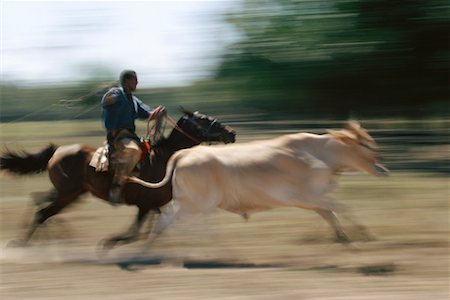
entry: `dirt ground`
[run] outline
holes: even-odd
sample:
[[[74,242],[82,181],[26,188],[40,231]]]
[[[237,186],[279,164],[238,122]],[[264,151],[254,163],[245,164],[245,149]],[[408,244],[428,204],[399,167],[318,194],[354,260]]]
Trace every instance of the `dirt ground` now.
[[[45,190],[49,186],[46,175],[22,178],[0,175],[1,201],[0,214],[1,220],[0,237],[1,299],[170,299],[328,299],[357,300],[380,299],[449,299],[449,182],[447,177],[401,173],[385,178],[373,178],[366,175],[344,175],[334,196],[353,208],[355,215],[370,228],[377,241],[363,241],[344,223],[355,242],[347,246],[335,243],[329,226],[313,212],[299,209],[278,209],[253,215],[248,222],[233,214],[222,212],[203,218],[179,222],[157,241],[149,251],[141,254],[142,242],[119,247],[105,254],[100,254],[98,245],[102,239],[125,230],[134,217],[136,209],[132,207],[112,207],[90,195],[52,221],[38,232],[31,246],[25,248],[7,247],[8,243],[21,235],[33,211],[29,192]]]

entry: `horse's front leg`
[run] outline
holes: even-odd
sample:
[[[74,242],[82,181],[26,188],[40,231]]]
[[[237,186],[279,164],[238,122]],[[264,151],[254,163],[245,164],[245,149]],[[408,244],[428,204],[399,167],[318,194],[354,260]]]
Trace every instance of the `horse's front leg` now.
[[[139,210],[134,222],[133,222],[128,231],[122,234],[116,235],[106,240],[103,244],[103,249],[108,250],[114,248],[118,244],[127,244],[135,241],[139,239],[140,234],[140,230],[144,222],[147,218],[150,211],[150,209],[146,208],[139,208]],[[158,209],[155,213],[160,213]]]

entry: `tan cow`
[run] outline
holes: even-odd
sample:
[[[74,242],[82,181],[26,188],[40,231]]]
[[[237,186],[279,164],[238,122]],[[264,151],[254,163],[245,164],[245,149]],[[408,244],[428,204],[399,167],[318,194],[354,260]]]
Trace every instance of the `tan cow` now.
[[[168,164],[165,177],[160,183],[149,183],[133,177],[128,180],[152,188],[157,188],[167,184],[172,180],[173,200],[177,209],[164,212],[157,224],[150,241],[155,238],[180,214],[202,213],[211,211],[218,207],[240,215],[247,219],[253,213],[279,207],[296,207],[314,210],[332,226],[339,241],[348,242],[348,238],[339,224],[336,214],[341,214],[352,222],[360,232],[368,234],[364,226],[357,224],[344,205],[326,195],[334,188],[336,175],[345,170],[363,171],[373,175],[384,175],[389,171],[377,161],[376,144],[372,137],[355,121],[350,121],[346,129],[335,131],[329,130],[327,134],[320,135],[308,133],[289,134],[272,139],[224,146],[200,146],[180,151],[173,155]]]

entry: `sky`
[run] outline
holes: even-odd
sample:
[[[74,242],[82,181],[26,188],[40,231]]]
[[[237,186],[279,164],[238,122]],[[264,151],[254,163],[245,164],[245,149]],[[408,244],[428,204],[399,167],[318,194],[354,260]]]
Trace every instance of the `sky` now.
[[[194,0],[124,1],[22,1],[0,0],[1,44],[0,70],[3,81],[19,84],[55,84],[86,80],[94,77],[110,76],[115,77],[124,69],[133,69],[137,71],[141,87],[155,87],[188,85],[196,80],[207,78],[218,64],[218,59],[226,47],[236,41],[240,36],[232,26],[224,21],[224,13],[239,9],[240,0]]]

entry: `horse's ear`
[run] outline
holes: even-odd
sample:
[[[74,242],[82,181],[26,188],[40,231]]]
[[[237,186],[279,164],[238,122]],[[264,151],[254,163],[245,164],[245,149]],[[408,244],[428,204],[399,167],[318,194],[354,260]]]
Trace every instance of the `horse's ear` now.
[[[181,108],[179,108],[182,113],[188,115],[190,117],[194,116],[193,115],[193,112],[188,110],[181,106],[179,107]]]

